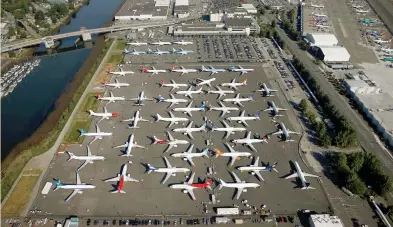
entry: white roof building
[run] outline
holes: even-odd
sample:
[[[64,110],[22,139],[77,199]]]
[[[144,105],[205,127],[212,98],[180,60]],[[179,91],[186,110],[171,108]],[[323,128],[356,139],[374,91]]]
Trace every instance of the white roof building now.
[[[242,7],[240,7],[244,9],[248,12],[246,13],[253,14],[257,14],[257,10],[253,4],[242,4]]]
[[[155,0],[155,6],[158,7],[169,7],[171,0]]]
[[[349,62],[350,56],[350,55],[346,49],[346,48],[339,46],[318,46],[321,51],[323,55],[323,58],[322,58],[325,63],[338,62]]]
[[[189,1],[187,0],[176,0],[175,2],[175,6],[189,6]]]
[[[338,41],[336,37],[332,34],[324,33],[308,33],[307,35],[306,33],[305,39],[313,46],[319,46],[317,47],[324,46],[334,46],[338,45]]]
[[[313,227],[344,227],[344,226],[341,220],[336,216],[331,216],[328,214],[316,214],[314,215],[310,215],[309,222],[310,226]]]

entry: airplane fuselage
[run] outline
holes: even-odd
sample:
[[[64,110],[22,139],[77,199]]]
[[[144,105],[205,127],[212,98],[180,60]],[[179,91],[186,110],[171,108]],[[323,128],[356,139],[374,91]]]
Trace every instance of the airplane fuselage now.
[[[236,107],[211,107],[210,110],[223,111],[227,111],[229,113],[231,111],[237,111],[240,109]]]
[[[212,131],[216,131],[227,132],[233,132],[244,131],[248,130],[246,128],[238,127],[232,127],[228,128],[212,128]]]
[[[111,102],[118,101],[123,101],[126,99],[123,97],[100,97],[97,99],[107,101],[113,101]]]
[[[160,100],[160,102],[175,103],[181,103],[188,102],[188,100],[184,99],[164,99]]]
[[[175,132],[180,132],[184,133],[195,132],[199,132],[204,130],[201,128],[177,128],[172,130]]]
[[[237,116],[239,117],[230,117],[226,118],[227,120],[232,121],[242,121],[251,120],[255,120],[259,118],[257,117],[251,116],[247,116],[241,117]]]
[[[110,132],[106,133],[108,132],[101,132],[99,133],[83,133],[80,135],[87,136],[111,136],[114,134]]]
[[[260,187],[260,185],[256,183],[226,183],[227,184],[223,185],[223,187],[234,188],[255,188]]]
[[[175,122],[185,121],[189,121],[189,119],[187,118],[176,117],[174,118],[163,118],[159,119],[162,121]]]
[[[253,154],[246,152],[232,152],[228,153],[223,153],[218,156],[231,157],[245,157],[250,156]]]
[[[97,187],[94,185],[82,184],[78,185],[76,184],[74,185],[65,185],[57,186],[57,188],[66,189],[73,189],[71,190],[80,189],[93,189]]]
[[[87,160],[92,161],[101,160],[105,160],[105,157],[103,156],[75,156],[71,159],[80,160]]]
[[[189,108],[185,107],[186,108],[174,108],[173,111],[178,112],[183,112],[185,113],[195,111],[202,111],[203,109],[204,108],[194,107]]]
[[[187,95],[194,94],[198,94],[202,93],[202,90],[196,90],[194,91],[191,90],[187,91],[177,91],[176,94]]]
[[[204,156],[204,153],[190,153],[184,152],[186,153],[175,153],[170,156],[175,157],[189,157],[191,158],[196,157],[200,157]]]
[[[297,162],[295,161],[294,163],[297,174],[297,175],[299,178],[301,182],[303,187],[307,187],[307,182],[301,169]]]
[[[191,171],[187,168],[178,168],[175,167],[171,168],[157,168],[153,170],[155,172],[168,173],[168,172],[173,173],[182,172],[186,172]]]
[[[236,168],[241,171],[264,171],[268,169],[264,166],[243,166]]]
[[[259,139],[237,139],[233,140],[233,143],[245,144],[260,143],[265,142],[265,140]]]
[[[172,72],[188,73],[195,73],[199,71],[195,69],[194,69],[172,69]]]

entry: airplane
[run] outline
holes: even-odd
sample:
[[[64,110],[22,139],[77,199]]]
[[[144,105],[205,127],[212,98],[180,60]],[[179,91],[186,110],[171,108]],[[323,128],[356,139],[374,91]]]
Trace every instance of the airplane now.
[[[61,188],[62,189],[71,189],[74,191],[65,199],[64,203],[68,202],[71,198],[77,194],[82,194],[84,189],[93,189],[97,187],[94,185],[83,183],[81,182],[78,171],[76,171],[76,184],[63,184],[58,180],[54,179],[54,182],[56,186],[54,189],[54,191],[55,191]]]
[[[130,85],[127,83],[121,83],[117,80],[119,79],[115,79],[115,83],[110,83],[107,81],[104,82],[104,86],[114,87],[115,88],[127,87]]]
[[[183,50],[181,47],[180,50],[177,50],[173,48],[172,53],[184,55],[195,52],[191,50]]]
[[[243,124],[247,127],[249,127],[249,126],[246,121],[249,120],[260,120],[260,112],[257,112],[259,113],[253,116],[245,116],[245,110],[243,110],[240,114],[240,116],[234,117],[230,117],[226,118],[226,120],[233,121],[238,121],[238,123],[242,123]]]
[[[91,110],[89,110],[89,112],[90,116],[94,116],[101,117],[101,119],[96,123],[98,123],[103,120],[105,119],[109,119],[109,117],[119,117],[120,115],[119,113],[113,112],[115,113],[110,113],[108,112],[106,107],[104,105],[103,109],[104,107],[104,113],[96,113]]]
[[[382,51],[386,53],[393,53],[393,49],[389,48],[381,48],[381,52]]]
[[[217,73],[221,72],[225,72],[228,70],[224,69],[217,69],[211,66],[209,67],[211,68],[205,68],[202,64],[201,72],[209,72],[211,73],[210,76]]]
[[[377,20],[369,19],[361,19],[360,22],[368,24],[375,23],[377,22]]]
[[[238,90],[237,86],[242,86],[247,85],[247,79],[246,79],[240,83],[237,83],[235,82],[236,78],[235,78],[229,83],[222,83],[221,86],[224,87],[229,87],[235,89],[233,90]]]
[[[147,43],[141,42],[142,43],[138,42],[130,42],[132,43],[127,43],[127,45],[137,46],[148,45]]]
[[[193,97],[192,98],[192,94],[201,94],[203,92],[201,87],[199,90],[193,90],[195,91],[190,90],[193,88],[190,86],[189,85],[189,89],[185,91],[177,91],[176,94],[184,95],[190,98],[191,100]]]
[[[312,12],[312,15],[318,17],[323,17],[327,18],[328,16],[324,14],[320,14]]]
[[[174,41],[173,44],[185,45],[192,44],[193,44],[193,42],[181,40],[182,41]]]
[[[222,187],[235,188],[237,189],[236,198],[236,200],[238,200],[242,192],[247,192],[247,189],[245,188],[259,188],[260,186],[259,184],[255,183],[248,183],[244,181],[241,181],[234,172],[231,172],[231,173],[235,179],[236,182],[234,183],[227,183],[222,180],[223,179],[219,179],[220,181],[220,185],[219,190],[223,189],[222,188]]]
[[[157,48],[156,47],[156,51],[153,51],[150,49],[149,48],[147,52],[152,54],[161,55],[166,54],[170,54],[170,51],[162,51]]]
[[[330,28],[330,26],[326,25],[322,25],[319,24],[315,25],[315,27],[322,28]]]
[[[259,166],[259,157],[255,157],[257,158],[254,160],[253,164],[246,166],[241,166],[236,169],[240,170],[241,172],[245,171],[249,171],[252,175],[256,175],[259,180],[261,181],[265,181],[261,174],[260,175],[260,171],[268,171],[272,172],[273,171],[278,172],[276,168],[275,168],[278,163],[277,162],[273,163],[273,165],[268,164],[264,166]]]
[[[140,117],[139,118],[140,112],[140,108],[137,112],[136,110],[134,117],[127,119],[123,120],[122,122],[134,121],[133,122],[132,127],[128,127],[131,128],[140,128],[137,125],[139,121],[145,122],[149,122],[149,121]]]
[[[354,10],[358,13],[369,13],[370,12],[370,8],[369,10]]]
[[[308,173],[304,173],[301,169],[297,162],[295,161],[294,162],[295,167],[296,171],[296,172],[284,178],[286,179],[295,178],[293,177],[298,177],[300,179],[302,188],[301,188],[302,190],[307,189],[316,189],[312,187],[310,187],[310,183],[307,182],[305,178],[306,176],[308,177],[312,177],[319,178],[319,176],[313,175]]]
[[[134,134],[131,134],[128,141],[124,144],[113,147],[114,148],[126,148],[125,153],[126,154],[120,155],[124,157],[130,157],[134,155],[131,155],[131,151],[133,147],[139,148],[146,149],[146,148],[140,145],[137,145],[136,141],[134,144]]]
[[[183,74],[194,73],[198,72],[198,70],[196,69],[187,69],[182,66],[181,65],[179,69],[174,68],[176,67],[175,66],[171,66],[171,72],[181,72],[180,76],[185,75]]]
[[[173,43],[167,42],[163,42],[159,40],[159,42],[154,42],[149,44],[153,45],[157,45],[161,46],[166,45],[170,45]]]
[[[219,98],[220,100],[222,96],[226,96],[226,94],[234,94],[234,91],[230,90],[223,90],[218,86],[214,86],[218,89],[216,91],[212,90],[208,90],[207,93],[208,94],[219,94],[218,100]]]
[[[234,65],[233,67],[232,65],[231,70],[233,72],[241,72],[240,76],[241,76],[249,72],[253,72],[255,70],[253,69],[246,69],[242,67],[239,65],[237,69]]]
[[[357,9],[365,7],[364,5],[352,5],[352,9],[353,8]]]
[[[280,129],[276,132],[272,134],[274,135],[281,134],[282,136],[281,138],[286,142],[296,142],[296,141],[291,139],[290,134],[295,134],[300,135],[300,133],[292,131],[287,130],[283,122],[281,122],[279,123]]]
[[[96,132],[94,133],[85,132],[83,129],[79,129],[80,133],[81,133],[80,136],[94,136],[94,138],[91,142],[87,143],[90,145],[91,144],[98,139],[103,139],[103,136],[111,136],[114,134],[111,132],[101,132],[100,128],[99,127],[97,123],[96,126]]]
[[[180,112],[187,113],[191,118],[192,116],[191,112],[194,111],[204,111],[206,107],[204,104],[202,104],[198,107],[191,107],[192,105],[192,100],[188,105],[187,107],[174,108],[173,111],[178,112]]]
[[[193,126],[193,122],[192,120],[186,128],[178,128],[171,130],[174,132],[180,132],[184,134],[184,135],[188,135],[191,139],[194,139],[193,135],[192,137],[192,132],[202,132],[202,131],[206,132],[206,123],[205,123],[198,128],[191,128],[192,124]]]
[[[124,101],[125,99],[125,97],[124,96],[120,97],[115,97],[111,91],[110,93],[110,97],[104,97],[98,94],[97,94],[96,98],[99,100],[109,101],[108,102],[106,105],[108,105],[110,103],[118,101]]]
[[[272,116],[274,117],[278,116],[282,116],[284,115],[279,115],[279,111],[286,111],[287,109],[277,107],[273,101],[272,101],[268,102],[268,103],[270,107],[262,111],[270,111],[272,112]]]
[[[84,160],[85,162],[77,169],[78,171],[88,164],[88,163],[93,164],[94,161],[100,161],[105,160],[105,158],[104,156],[100,156],[94,155],[92,154],[90,149],[89,146],[85,146],[87,147],[87,156],[76,156],[72,153],[68,151],[67,152],[69,156],[69,159],[66,161],[69,161],[73,159],[76,160]]]
[[[195,84],[195,86],[199,86],[208,85],[210,87],[212,87],[211,82],[215,81],[216,79],[217,78],[213,78],[205,80],[200,78],[195,79],[201,82]]]
[[[392,38],[388,40],[378,39],[372,40],[378,44],[390,43],[391,42],[393,38]]]
[[[311,3],[311,6],[315,8],[324,8],[324,5],[315,5]]]
[[[173,94],[170,94],[170,98],[166,98],[168,99],[162,97],[161,95],[157,98],[157,102],[164,102],[171,103],[169,107],[169,108],[173,106],[174,104],[185,103],[189,101],[186,99],[176,99]]]
[[[152,76],[159,73],[165,73],[168,71],[164,70],[159,70],[155,69],[154,65],[152,68],[153,69],[148,69],[143,66],[141,68],[142,72],[147,73],[152,73],[151,76]]]
[[[240,94],[239,93],[234,97],[236,98],[230,98],[224,99],[221,101],[226,102],[233,102],[233,103],[238,105],[242,107],[244,107],[244,105],[240,103],[246,101],[253,101],[253,93],[250,97],[246,98],[240,98]]]
[[[133,98],[129,100],[133,101],[137,101],[138,102],[134,105],[142,106],[145,104],[141,103],[145,100],[149,101],[153,101],[153,99],[147,98],[144,96],[144,91],[143,91],[141,92],[140,92],[137,98]]]
[[[180,144],[189,144],[189,141],[185,140],[182,140],[174,139],[172,135],[168,132],[167,132],[169,139],[167,140],[163,140],[159,139],[155,136],[153,136],[154,141],[153,144],[153,145],[158,143],[159,144],[168,144],[168,146],[164,153],[167,152],[174,147],[177,147],[179,143]]]
[[[263,142],[268,143],[266,137],[260,138],[251,138],[251,131],[249,131],[246,137],[242,139],[236,139],[232,140],[233,143],[246,145],[252,150],[256,152],[257,151],[253,145],[251,144],[256,143],[261,143]]]
[[[187,168],[182,168],[172,167],[172,165],[171,165],[166,157],[163,157],[166,164],[166,168],[156,168],[149,164],[147,164],[148,168],[148,174],[150,174],[152,172],[157,172],[166,173],[166,175],[164,179],[162,180],[161,184],[164,184],[172,175],[175,176],[177,172],[187,173],[191,170]]]
[[[169,126],[167,127],[171,127],[174,124],[178,124],[178,122],[190,121],[188,120],[190,119],[186,118],[175,117],[172,112],[169,112],[170,116],[169,118],[164,118],[162,117],[158,114],[157,113],[156,121],[165,121],[170,122]]]
[[[209,158],[208,153],[209,149],[207,148],[205,148],[202,152],[196,153],[192,153],[192,151],[194,147],[193,143],[186,152],[180,153],[175,153],[170,155],[173,157],[178,157],[183,158],[183,160],[187,161],[193,166],[195,166],[192,159],[194,157],[200,157],[204,156],[208,158]]]
[[[226,132],[226,134],[225,139],[229,139],[227,138],[232,134],[233,134],[238,131],[245,131],[248,129],[241,127],[230,127],[223,119],[222,123],[223,123],[225,127],[223,128],[218,128],[213,125],[212,126],[212,131],[217,131]]]
[[[195,196],[193,192],[193,189],[204,188],[208,188],[211,190],[210,184],[211,186],[212,182],[212,179],[210,179],[206,181],[203,183],[192,183],[195,175],[195,173],[192,173],[191,177],[189,178],[187,182],[185,182],[182,184],[174,184],[170,185],[170,188],[176,189],[180,189],[185,193],[189,193],[190,197],[195,201],[196,200]]]
[[[240,109],[237,107],[228,107],[224,105],[221,101],[219,101],[220,107],[216,107],[210,106],[209,109],[210,110],[222,111],[222,114],[219,116],[222,117],[227,113],[230,113],[230,111],[237,111]]]
[[[127,74],[133,74],[136,72],[130,71],[123,71],[122,67],[121,69],[120,67],[120,71],[113,71],[107,72],[114,75],[123,76],[125,76]]]
[[[264,92],[266,97],[270,97],[275,95],[270,94],[273,92],[277,92],[278,90],[271,89],[267,87],[265,83],[263,83],[262,86],[262,88],[256,91],[260,92]]]
[[[137,56],[141,54],[145,54],[148,52],[144,51],[138,51],[134,49],[132,50],[134,51],[128,51],[126,48],[124,51],[125,54],[136,55]]]
[[[280,10],[283,6],[271,6],[271,8],[276,10]]]
[[[171,87],[171,88],[170,92],[175,89],[177,89],[181,87],[188,87],[188,85],[186,84],[178,84],[173,80],[171,80],[172,83],[170,84],[166,83],[163,79],[160,84],[161,84],[161,87]]]
[[[221,151],[217,148],[215,150],[216,155],[216,159],[218,156],[229,157],[230,157],[231,160],[229,166],[232,166],[236,160],[240,160],[240,157],[248,157],[252,155],[251,153],[247,152],[242,152],[236,151],[227,143],[225,143],[230,152],[227,152],[225,153]]]
[[[121,173],[116,175],[116,177],[105,180],[104,182],[110,182],[117,181],[119,182],[117,188],[110,193],[121,193],[125,194],[127,192],[123,191],[125,181],[126,182],[138,182],[140,181],[130,177],[130,174],[127,174],[127,164],[123,164],[121,168]]]

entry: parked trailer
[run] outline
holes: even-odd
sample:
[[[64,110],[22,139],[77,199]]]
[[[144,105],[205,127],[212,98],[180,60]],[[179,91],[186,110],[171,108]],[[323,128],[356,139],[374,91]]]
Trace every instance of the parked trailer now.
[[[229,208],[216,208],[217,215],[239,215],[239,208],[231,207]]]
[[[234,223],[237,224],[244,224],[244,220],[242,219],[234,219]]]
[[[215,220],[216,224],[226,224],[231,220],[229,218],[225,217],[215,217]]]

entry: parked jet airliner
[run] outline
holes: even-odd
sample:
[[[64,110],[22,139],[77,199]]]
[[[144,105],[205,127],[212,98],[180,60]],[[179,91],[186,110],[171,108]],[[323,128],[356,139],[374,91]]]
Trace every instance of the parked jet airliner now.
[[[314,189],[316,188],[310,187],[310,184],[306,181],[305,177],[313,177],[318,178],[320,177],[312,174],[304,173],[301,169],[297,162],[295,161],[294,163],[296,172],[286,177],[285,179],[289,179],[291,178],[298,177],[300,179],[302,188],[301,188],[302,190],[307,189]]]
[[[147,164],[148,168],[148,174],[150,174],[152,172],[158,172],[165,173],[166,175],[164,179],[162,180],[161,184],[165,184],[165,183],[172,175],[175,176],[177,172],[184,173],[186,173],[190,171],[190,169],[186,168],[182,168],[172,167],[172,165],[171,165],[166,157],[163,157],[164,160],[166,164],[166,168],[156,168],[149,164]]]
[[[134,144],[134,134],[132,134],[129,136],[129,140],[124,144],[113,147],[114,148],[126,148],[123,155],[120,156],[127,157],[131,157],[131,151],[133,147],[139,148],[146,149],[146,148],[142,146],[137,144],[136,141]]]
[[[96,133],[92,133],[86,132],[82,129],[79,129],[80,133],[81,133],[80,136],[94,136],[94,139],[92,141],[88,143],[90,145],[91,144],[98,139],[103,139],[103,136],[111,136],[114,134],[111,132],[101,132],[101,131],[98,125],[96,123]]]
[[[223,179],[219,179],[220,181],[220,186],[219,188],[221,191],[222,187],[235,188],[237,189],[237,192],[235,197],[237,201],[238,200],[242,192],[247,192],[247,189],[245,188],[259,188],[260,186],[259,184],[255,183],[248,183],[244,181],[241,181],[238,177],[234,172],[231,172],[231,173],[235,179],[235,183],[227,183],[222,180]]]
[[[100,156],[94,155],[92,154],[90,149],[88,145],[86,145],[87,149],[87,156],[76,156],[72,153],[68,151],[67,152],[69,156],[69,159],[66,161],[75,160],[84,160],[85,162],[77,169],[78,171],[87,165],[88,163],[93,164],[94,161],[100,161],[105,160],[105,158],[104,156]]]
[[[268,171],[272,172],[273,171],[278,172],[276,168],[277,162],[273,163],[273,165],[268,164],[264,166],[259,166],[259,156],[258,158],[257,156],[252,165],[246,166],[237,167],[237,169],[241,171],[241,172],[246,171],[250,172],[252,175],[256,175],[259,180],[261,181],[265,181],[260,172],[261,171]]]
[[[76,184],[63,184],[58,180],[55,179],[54,182],[56,186],[54,190],[55,191],[59,189],[72,189],[73,191],[65,200],[64,202],[68,202],[69,200],[77,194],[82,194],[84,189],[93,189],[97,187],[95,186],[90,184],[82,183],[80,179],[78,171],[76,171]]]
[[[90,116],[94,116],[101,117],[101,119],[96,123],[98,123],[103,120],[105,119],[109,119],[109,117],[119,117],[120,115],[120,114],[115,112],[111,113],[108,112],[106,106],[102,107],[104,108],[104,113],[96,113],[91,110],[89,110],[89,112]]]
[[[195,165],[192,159],[194,157],[201,157],[203,156],[209,158],[208,153],[209,149],[207,148],[205,148],[202,152],[196,153],[192,153],[192,151],[194,147],[194,145],[191,145],[187,151],[182,153],[175,153],[171,154],[172,157],[176,157],[183,158],[183,160],[187,161],[192,165],[190,166],[195,166]]]
[[[124,188],[124,183],[127,182],[138,182],[140,181],[130,177],[130,174],[127,174],[127,164],[123,164],[121,168],[121,174],[117,174],[117,176],[116,177],[105,180],[104,182],[111,182],[118,181],[118,184],[116,190],[114,190],[110,193],[127,193],[123,190]]]
[[[189,193],[190,197],[195,201],[196,200],[195,196],[193,192],[193,189],[204,188],[208,188],[211,190],[210,184],[211,186],[212,182],[212,179],[210,179],[206,181],[203,183],[193,183],[193,178],[194,180],[195,173],[192,173],[191,177],[189,178],[187,182],[185,182],[182,184],[174,184],[170,185],[170,188],[183,190],[184,193]]]

